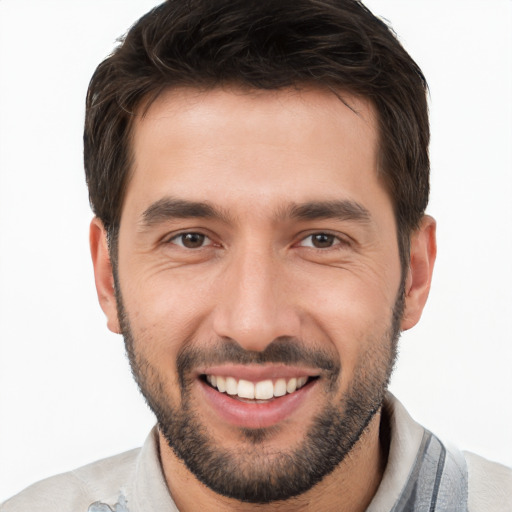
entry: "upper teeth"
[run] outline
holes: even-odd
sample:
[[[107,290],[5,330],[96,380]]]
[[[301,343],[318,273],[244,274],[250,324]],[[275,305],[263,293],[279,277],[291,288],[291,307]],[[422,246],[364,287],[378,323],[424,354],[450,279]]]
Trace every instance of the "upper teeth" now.
[[[226,377],[211,375],[207,375],[206,379],[210,384],[221,392],[225,392],[231,395],[236,395],[241,398],[264,400],[282,396],[288,393],[292,393],[303,386],[307,381],[307,377],[292,378],[288,379],[280,378],[274,381],[270,379],[257,382],[253,382],[242,379],[238,380],[232,377]]]

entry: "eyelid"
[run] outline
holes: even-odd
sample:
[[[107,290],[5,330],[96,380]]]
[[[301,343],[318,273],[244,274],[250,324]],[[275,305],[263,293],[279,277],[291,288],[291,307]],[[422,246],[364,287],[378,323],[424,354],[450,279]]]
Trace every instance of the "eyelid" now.
[[[182,236],[189,234],[193,234],[200,235],[205,237],[204,244],[199,247],[200,248],[208,247],[214,245],[212,237],[207,234],[203,231],[199,229],[187,229],[179,232],[170,234],[163,237],[162,242],[165,244],[172,244],[184,249],[191,250],[183,245],[183,243],[177,243],[176,240],[180,240]]]
[[[335,233],[328,230],[318,230],[312,231],[304,235],[302,235],[299,241],[296,245],[302,247],[306,247],[317,250],[324,251],[340,246],[347,246],[351,243],[348,236],[344,236],[338,233]],[[325,248],[317,248],[312,245],[302,245],[308,239],[316,235],[326,235],[334,237],[335,241],[332,246]]]
[[[304,247],[308,247],[317,250],[324,251],[341,245],[346,246],[352,244],[348,236],[337,233],[327,230],[316,230],[307,232],[307,234],[301,233],[299,241],[294,245]],[[183,236],[189,234],[197,234],[205,237],[204,243],[200,248],[216,245],[213,239],[213,237],[206,233],[201,229],[186,229],[181,231],[168,234],[162,238],[162,243],[167,244],[172,244],[185,249],[189,249],[182,244],[184,243],[176,243]],[[304,245],[304,241],[316,235],[325,235],[332,236],[335,240],[332,246],[325,248],[317,248],[312,245]]]

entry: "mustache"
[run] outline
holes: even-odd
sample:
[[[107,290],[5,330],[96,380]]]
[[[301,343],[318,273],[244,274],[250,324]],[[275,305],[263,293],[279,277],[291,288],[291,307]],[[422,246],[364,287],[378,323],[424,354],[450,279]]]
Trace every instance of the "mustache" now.
[[[312,347],[295,337],[282,336],[275,339],[262,351],[254,351],[246,350],[232,338],[221,338],[214,343],[199,347],[195,344],[186,343],[178,354],[176,363],[178,374],[182,387],[186,385],[187,376],[196,368],[200,366],[230,364],[256,365],[275,364],[296,365],[317,368],[331,380],[336,380],[341,370],[341,364],[339,359],[336,355],[325,350]]]

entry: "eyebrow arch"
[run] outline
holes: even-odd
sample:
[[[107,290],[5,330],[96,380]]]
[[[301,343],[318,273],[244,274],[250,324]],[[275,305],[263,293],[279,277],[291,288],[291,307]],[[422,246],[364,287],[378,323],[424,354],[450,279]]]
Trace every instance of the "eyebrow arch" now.
[[[141,228],[147,228],[174,219],[197,218],[220,220],[226,223],[230,220],[229,216],[206,202],[190,201],[169,197],[165,197],[150,205],[141,215]],[[283,218],[293,218],[306,221],[310,220],[325,219],[351,220],[367,224],[371,223],[371,216],[369,211],[358,203],[350,200],[336,200],[334,201],[314,201],[286,206],[282,209],[278,217]]]
[[[173,219],[196,218],[204,218],[217,219],[227,221],[227,216],[222,212],[205,202],[200,202],[177,199],[170,197],[165,197],[150,205],[141,215],[141,224],[144,229],[160,223]]]
[[[332,219],[357,221],[366,224],[370,224],[372,219],[370,212],[360,204],[351,200],[336,200],[334,201],[314,201],[301,204],[293,204],[285,214],[285,216],[302,220]]]

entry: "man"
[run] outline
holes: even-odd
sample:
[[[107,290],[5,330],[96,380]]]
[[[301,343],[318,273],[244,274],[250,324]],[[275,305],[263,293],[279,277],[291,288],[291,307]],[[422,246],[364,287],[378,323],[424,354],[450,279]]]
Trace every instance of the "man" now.
[[[88,91],[85,135],[85,165],[91,200],[96,216],[91,225],[91,245],[99,300],[112,331],[123,333],[133,373],[159,424],[140,451],[129,452],[36,485],[6,503],[2,510],[254,510],[510,510],[511,471],[472,455],[446,449],[437,438],[414,422],[386,390],[395,359],[399,332],[417,324],[428,294],[436,250],[434,220],[424,214],[428,197],[428,126],[424,76],[383,23],[354,1],[200,2],[166,2],[138,22],[115,53],[98,67]]]

